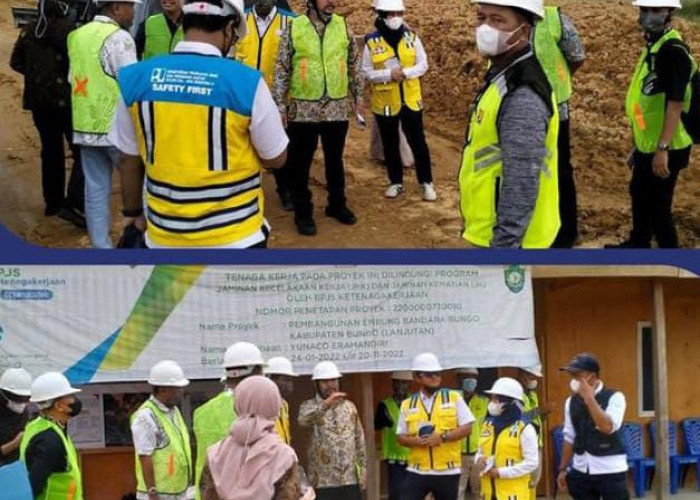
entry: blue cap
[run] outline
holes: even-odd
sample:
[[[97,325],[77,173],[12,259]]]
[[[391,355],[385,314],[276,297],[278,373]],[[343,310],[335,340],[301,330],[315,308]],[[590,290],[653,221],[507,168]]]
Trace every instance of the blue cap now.
[[[587,353],[580,353],[575,355],[565,367],[561,367],[560,370],[571,372],[584,371],[599,374],[600,370],[600,366],[598,360],[593,354]]]

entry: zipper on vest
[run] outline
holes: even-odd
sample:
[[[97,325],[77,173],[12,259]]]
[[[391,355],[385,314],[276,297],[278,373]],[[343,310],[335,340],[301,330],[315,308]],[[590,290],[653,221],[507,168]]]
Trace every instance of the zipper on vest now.
[[[501,437],[499,432],[498,435],[494,435],[494,438],[492,446],[492,455],[494,462],[493,467],[496,467],[495,455],[498,439]],[[496,479],[492,477],[490,478],[492,490],[492,498],[497,498],[495,480]],[[494,434],[496,429],[495,424],[493,424]]]

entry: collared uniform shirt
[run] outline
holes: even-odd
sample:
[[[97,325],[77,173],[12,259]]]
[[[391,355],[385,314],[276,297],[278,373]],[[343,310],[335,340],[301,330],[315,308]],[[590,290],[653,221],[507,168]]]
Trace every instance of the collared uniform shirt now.
[[[275,16],[277,13],[277,7],[273,7],[267,17],[263,17],[259,16],[255,7],[253,7],[252,12],[257,25],[258,33],[266,33]]]

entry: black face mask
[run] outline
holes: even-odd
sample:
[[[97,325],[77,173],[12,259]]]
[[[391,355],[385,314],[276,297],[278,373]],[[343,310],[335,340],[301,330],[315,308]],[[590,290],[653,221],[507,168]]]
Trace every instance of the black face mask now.
[[[81,413],[82,409],[82,401],[78,399],[77,398],[74,402],[69,405],[68,405],[70,412],[69,410],[68,416],[71,417],[75,417]]]

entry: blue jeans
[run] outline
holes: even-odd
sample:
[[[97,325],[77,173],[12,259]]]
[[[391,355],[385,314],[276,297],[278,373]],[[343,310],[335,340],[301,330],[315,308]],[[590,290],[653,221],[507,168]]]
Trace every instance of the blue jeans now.
[[[107,249],[114,247],[109,235],[111,224],[110,201],[113,169],[118,166],[120,155],[119,151],[114,147],[98,147],[80,146],[81,157],[85,179],[85,213],[88,233],[92,247]]]

